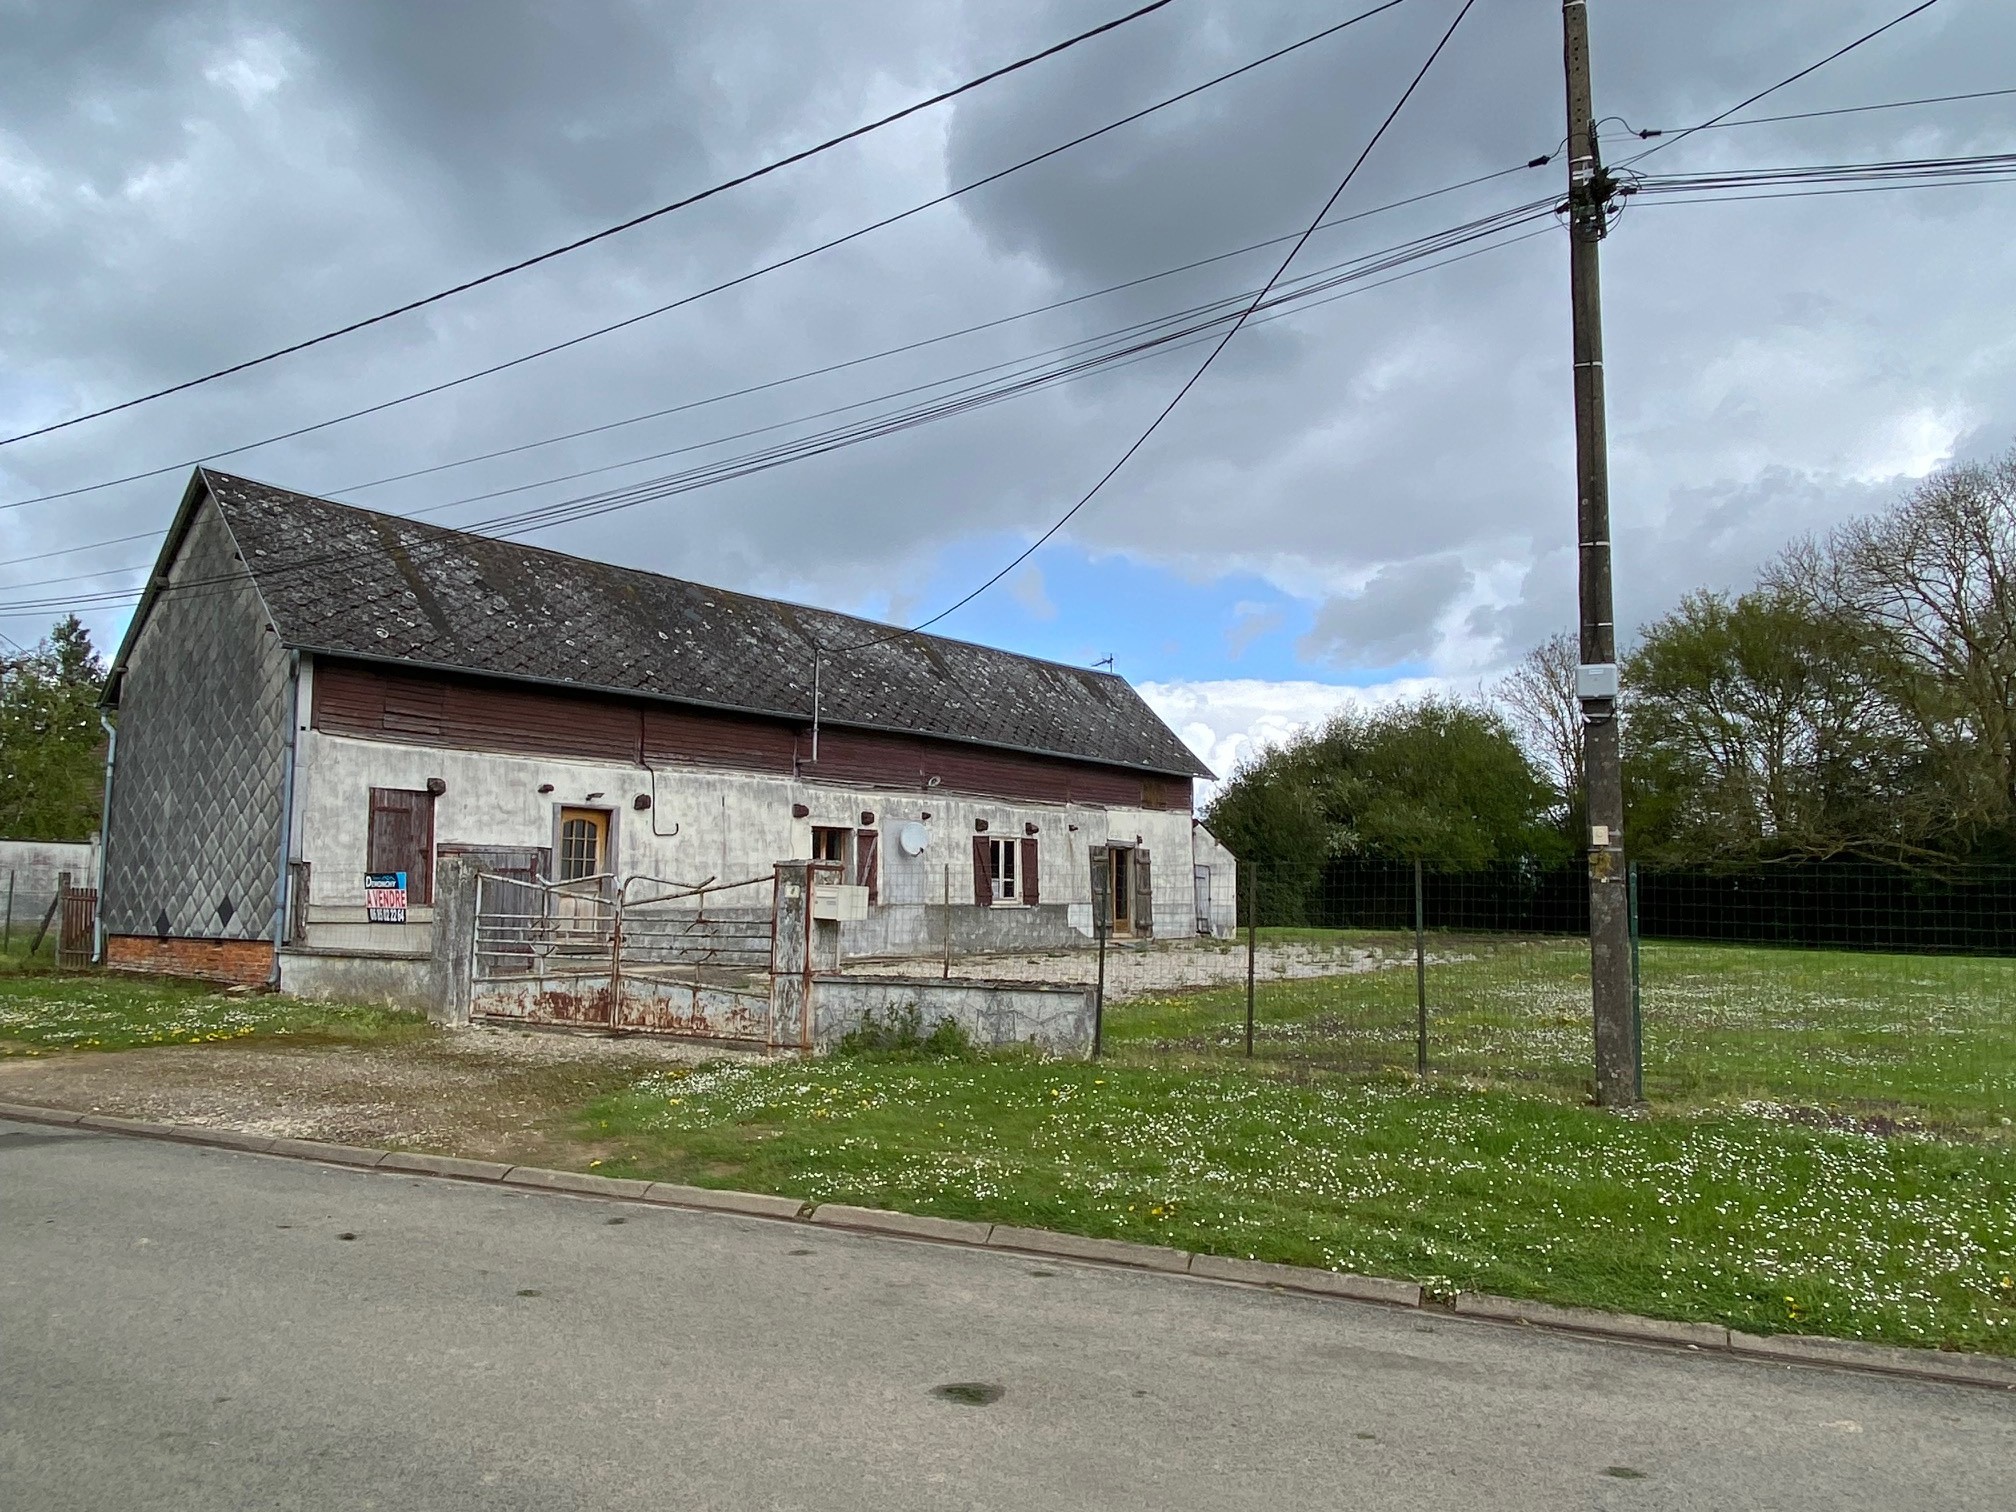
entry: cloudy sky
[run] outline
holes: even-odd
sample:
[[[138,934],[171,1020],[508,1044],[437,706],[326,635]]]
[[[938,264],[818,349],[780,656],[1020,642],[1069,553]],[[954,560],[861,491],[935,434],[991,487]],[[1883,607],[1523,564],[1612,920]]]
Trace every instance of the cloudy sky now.
[[[345,3],[0,0],[0,428],[10,435],[213,369],[438,289],[704,187],[1125,11],[1123,0],[697,0],[349,0]],[[1573,614],[1573,497],[1564,234],[1544,220],[1462,248],[1477,255],[1304,299],[1240,334],[1166,425],[1068,530],[942,630],[1080,664],[1110,656],[1221,773],[1246,749],[1352,698],[1481,685]],[[884,231],[542,360],[218,464],[279,485],[460,525],[731,459],[1118,343],[1094,339],[1259,287],[1281,249],[1217,256],[1298,230],[1324,201],[1456,10],[1456,0],[1413,1]],[[1881,504],[1931,467],[2016,444],[2016,184],[1894,193],[1629,207],[1604,252],[1619,618],[1628,632],[1696,586],[1737,588],[1788,539]],[[1179,0],[1148,18],[858,142],[457,299],[135,410],[0,448],[0,505],[165,467],[159,476],[0,511],[0,635],[32,641],[55,615],[18,605],[137,583],[194,460],[422,388],[675,300],[942,194],[1331,25],[1371,0]],[[941,610],[1023,548],[1115,462],[1209,350],[1175,343],[991,405],[523,537],[576,553],[909,622]],[[1482,0],[1332,213],[1344,217],[1551,154],[1564,135],[1558,9],[1537,0]],[[1599,112],[1645,127],[1700,121],[1906,8],[1902,0],[1591,0]],[[1674,172],[2016,150],[2016,96],[1698,133],[1643,165]],[[2003,0],[1948,0],[1749,112],[1776,114],[2008,87],[2016,11]],[[1290,271],[1311,274],[1561,190],[1560,160],[1320,232]],[[395,482],[377,480],[667,409],[674,413]],[[126,610],[94,599],[86,620],[110,643]],[[990,328],[869,361],[855,360],[990,321]]]

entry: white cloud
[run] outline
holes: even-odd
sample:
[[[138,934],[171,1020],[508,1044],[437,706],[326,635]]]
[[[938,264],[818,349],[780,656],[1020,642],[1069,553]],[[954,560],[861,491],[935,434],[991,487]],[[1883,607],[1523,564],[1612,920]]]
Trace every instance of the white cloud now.
[[[1433,694],[1453,695],[1466,691],[1450,679],[1422,677],[1365,686],[1350,686],[1309,681],[1244,679],[1142,683],[1138,690],[1147,703],[1222,780],[1229,778],[1241,762],[1303,730],[1317,726],[1344,707],[1371,708]],[[1201,784],[1199,799],[1207,800],[1217,784]]]

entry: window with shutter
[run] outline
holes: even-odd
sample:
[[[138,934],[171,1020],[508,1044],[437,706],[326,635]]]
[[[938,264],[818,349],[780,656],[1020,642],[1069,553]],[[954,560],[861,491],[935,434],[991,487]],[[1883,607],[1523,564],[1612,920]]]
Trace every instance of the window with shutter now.
[[[433,862],[433,795],[423,790],[371,788],[369,794],[366,873],[406,872],[408,904],[415,906],[430,904]]]
[[[1133,916],[1134,933],[1138,936],[1152,935],[1154,931],[1150,852],[1146,847],[1135,847],[1134,852],[1134,883]]]
[[[1034,907],[1039,901],[1037,838],[1025,836],[1020,843],[1020,886],[1021,902]]]

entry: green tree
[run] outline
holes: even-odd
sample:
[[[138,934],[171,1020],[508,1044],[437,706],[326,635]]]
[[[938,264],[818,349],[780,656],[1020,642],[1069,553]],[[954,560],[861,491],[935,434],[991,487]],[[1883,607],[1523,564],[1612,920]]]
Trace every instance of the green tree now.
[[[1262,918],[1279,923],[1313,922],[1325,870],[1343,858],[1423,860],[1440,869],[1469,869],[1540,855],[1552,860],[1562,847],[1547,819],[1556,796],[1499,713],[1475,703],[1432,698],[1371,711],[1350,710],[1241,766],[1210,807],[1205,818],[1212,831],[1255,871]]]
[[[82,838],[99,827],[104,739],[96,708],[105,673],[84,625],[72,614],[54,626],[49,636],[29,652],[0,657],[0,833],[15,838],[57,840]]]
[[[1908,741],[1867,658],[1858,628],[1796,596],[1766,588],[1733,599],[1707,591],[1687,596],[1678,610],[1649,626],[1623,668],[1626,753],[1633,804],[1627,830],[1637,854],[1668,859],[1701,860],[1889,852],[1909,843],[1912,807],[1899,802],[1913,765]]]

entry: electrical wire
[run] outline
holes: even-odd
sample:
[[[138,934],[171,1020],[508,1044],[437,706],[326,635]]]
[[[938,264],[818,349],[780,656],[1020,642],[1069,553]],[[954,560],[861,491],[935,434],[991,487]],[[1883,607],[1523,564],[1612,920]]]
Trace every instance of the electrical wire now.
[[[0,439],[0,447],[59,431],[237,374],[443,301],[610,238],[829,151],[1127,25],[1167,6],[1174,0],[1151,0],[1133,10],[1043,49],[823,141],[659,207],[439,291],[265,353],[138,396]]]
[[[2016,95],[2016,88],[2005,88],[1817,110],[1739,120],[1713,120],[1688,128],[1658,128],[1634,129],[1621,117],[1606,118],[1620,121],[1630,134],[1644,140],[1702,130],[1717,130],[1815,119]]]
[[[151,478],[303,436],[386,411],[543,358],[630,327],[814,257],[960,197],[1206,91],[1399,6],[1407,0],[1384,0],[1379,4],[1292,43],[996,171],[813,246],[669,302],[502,361],[376,403],[229,448],[213,450],[193,458],[91,485],[95,489]],[[0,505],[4,509],[88,491],[79,488]]]
[[[903,639],[937,624],[981,596],[1034,554],[1081,512],[1143,447],[1202,378],[1285,273],[1403,109],[1472,8],[1476,0],[1464,0],[1456,16],[1325,203],[1252,302],[1238,316],[1183,385],[1123,453],[1079,500],[1062,513],[1037,539],[973,589],[933,615],[906,629],[843,648],[818,647],[823,655],[846,654]]]
[[[327,494],[340,496],[578,439],[806,381],[1062,309],[1294,240],[1297,232],[1288,233],[1000,317],[779,378],[524,443],[324,490]],[[1364,210],[1326,220],[1320,230],[1329,230],[1549,164],[1552,153]],[[195,460],[140,474],[11,501],[0,508],[16,508],[84,494],[197,465],[206,459]],[[83,551],[95,546],[144,538],[131,536],[69,549]],[[0,562],[2,567],[37,558],[24,557]]]
[[[682,493],[880,437],[1044,387],[1210,339],[1211,330],[1237,318],[1223,307],[1249,299],[1242,293],[1033,355],[1036,360],[1135,333],[1148,333],[1107,351],[1047,366],[1037,362],[999,384],[955,391],[930,401],[683,472],[487,519],[469,527],[505,536],[520,535]],[[1295,306],[1324,304],[1553,230],[1551,198],[1529,202],[1306,274],[1247,309],[1248,326],[1295,313]],[[144,589],[117,589],[93,595],[0,603],[0,617],[21,617],[53,607],[106,608],[138,598]],[[268,570],[261,580],[335,565],[342,556],[330,554]],[[240,573],[185,581],[168,590],[182,596],[195,589],[242,581]],[[1542,231],[1495,241],[1485,239],[1539,221]],[[420,513],[432,513],[496,495],[488,493],[437,505]],[[1418,264],[1394,277],[1352,288],[1379,273]],[[1428,259],[1482,240],[1485,244],[1437,262]],[[973,374],[963,374],[920,387],[942,387]],[[880,402],[884,395],[842,409]],[[1155,331],[1186,319],[1190,324]],[[698,447],[738,438],[721,437]],[[992,364],[985,373],[1011,364]],[[44,585],[15,583],[14,588]]]
[[[1704,130],[1712,129],[1749,106],[1810,75],[1910,19],[1933,7],[1940,0],[1923,0],[1918,4],[1791,75],[1761,90],[1703,122],[1658,140],[1650,147],[1614,167],[1622,169]]]

